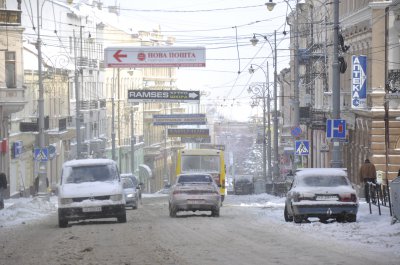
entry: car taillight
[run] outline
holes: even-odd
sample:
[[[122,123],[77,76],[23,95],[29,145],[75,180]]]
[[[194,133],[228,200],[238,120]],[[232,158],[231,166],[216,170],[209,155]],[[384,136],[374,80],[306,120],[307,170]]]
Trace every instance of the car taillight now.
[[[340,197],[340,201],[343,202],[356,202],[357,200],[356,194],[341,194]]]

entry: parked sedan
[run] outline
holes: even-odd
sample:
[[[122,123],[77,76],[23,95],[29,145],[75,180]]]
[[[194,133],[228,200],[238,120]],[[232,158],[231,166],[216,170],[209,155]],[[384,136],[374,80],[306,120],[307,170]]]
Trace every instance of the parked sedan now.
[[[196,174],[182,174],[177,176],[176,183],[170,190],[169,199],[169,212],[171,217],[176,217],[177,211],[211,211],[212,216],[218,217],[220,213],[221,197],[218,186],[216,184],[211,175],[207,174],[198,173]]]
[[[295,173],[291,187],[287,194],[285,203],[284,216],[286,222],[293,221],[296,223],[300,223],[310,217],[318,217],[322,223],[331,218],[335,218],[339,222],[355,222],[359,205],[357,195],[348,178],[345,170],[336,168],[306,168]]]
[[[134,185],[136,189],[136,193],[138,194],[139,201],[141,201],[142,197],[142,195],[143,183],[138,181],[138,178],[134,175],[131,173],[124,173],[120,175],[122,176],[120,177],[124,178],[126,177],[130,178]]]
[[[136,187],[130,177],[121,177],[122,182],[123,186],[126,204],[126,207],[132,207],[132,209],[136,209],[138,208],[139,196]]]

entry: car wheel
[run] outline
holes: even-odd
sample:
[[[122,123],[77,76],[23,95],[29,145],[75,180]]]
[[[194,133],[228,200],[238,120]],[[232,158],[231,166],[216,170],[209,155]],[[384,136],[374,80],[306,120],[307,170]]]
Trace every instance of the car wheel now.
[[[297,223],[302,223],[303,219],[304,220],[303,216],[299,215],[294,215],[293,218],[294,222]]]
[[[214,208],[211,213],[212,216],[215,217],[219,217],[220,215],[220,209],[218,208]]]
[[[287,207],[285,204],[284,213],[284,218],[286,222],[292,222],[293,220],[293,216],[290,216],[287,209]]]
[[[327,223],[328,218],[326,217],[319,217],[319,221],[322,223]]]
[[[176,217],[176,213],[177,213],[176,209],[174,207],[170,206],[169,209],[169,213],[170,217]]]
[[[123,214],[117,217],[118,224],[119,223],[126,223],[127,222],[126,213]]]
[[[62,228],[66,228],[68,225],[68,220],[67,220],[60,214],[59,213],[58,219],[59,227]]]
[[[344,215],[340,215],[336,217],[336,221],[340,223],[346,222],[345,221],[345,216]]]
[[[350,214],[346,216],[346,221],[349,222],[356,222],[357,216],[354,214]]]

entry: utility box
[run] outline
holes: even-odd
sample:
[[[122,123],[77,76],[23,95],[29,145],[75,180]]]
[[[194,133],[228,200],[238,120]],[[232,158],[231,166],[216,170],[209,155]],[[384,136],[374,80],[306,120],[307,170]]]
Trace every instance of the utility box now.
[[[390,188],[392,204],[392,210],[394,218],[398,220],[396,221],[400,221],[400,177],[396,177],[390,184]]]

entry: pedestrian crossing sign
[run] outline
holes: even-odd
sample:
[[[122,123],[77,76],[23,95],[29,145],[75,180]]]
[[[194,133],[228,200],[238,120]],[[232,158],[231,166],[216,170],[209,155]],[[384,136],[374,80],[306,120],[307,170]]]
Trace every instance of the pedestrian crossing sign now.
[[[35,148],[34,151],[34,159],[37,161],[44,162],[48,161],[48,149],[46,148]]]
[[[296,141],[295,142],[295,154],[298,155],[309,155],[309,141],[307,140],[298,140]]]

